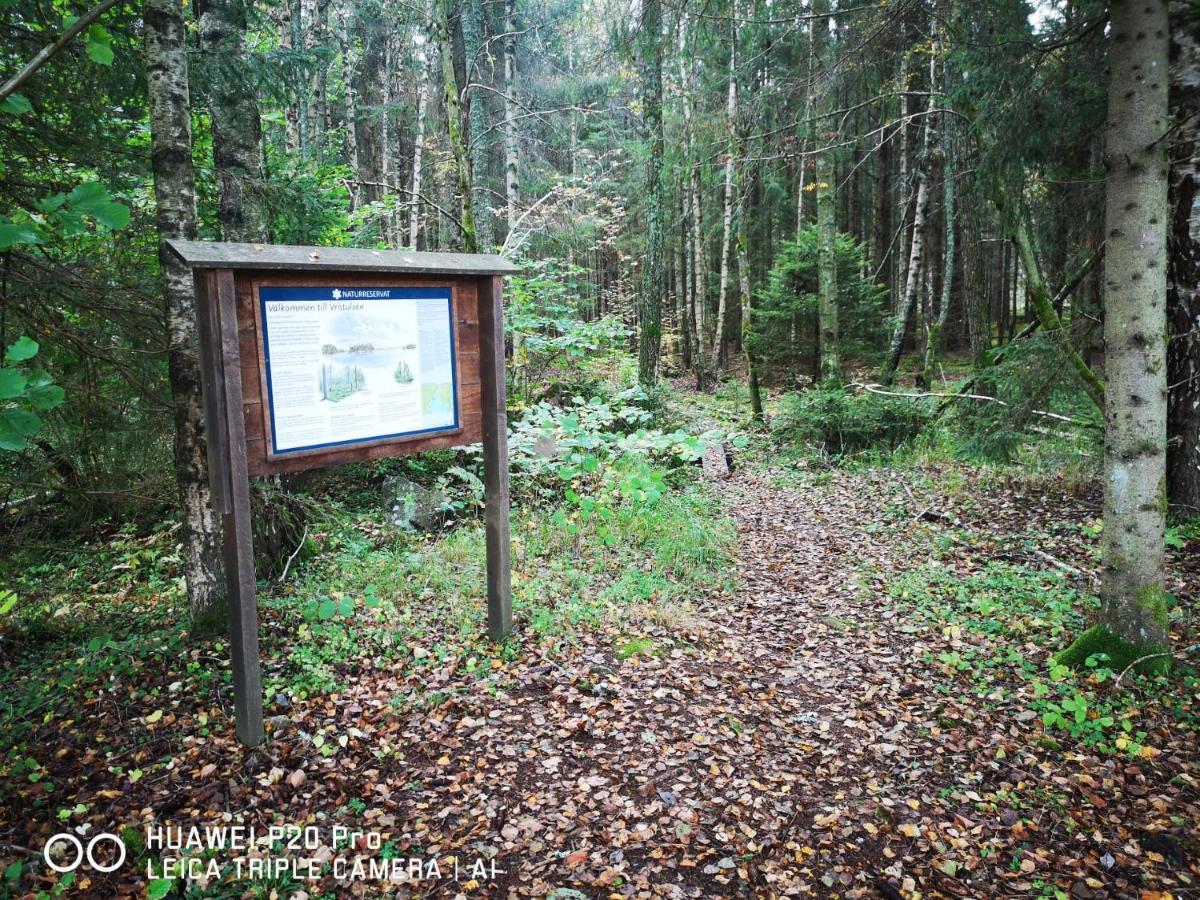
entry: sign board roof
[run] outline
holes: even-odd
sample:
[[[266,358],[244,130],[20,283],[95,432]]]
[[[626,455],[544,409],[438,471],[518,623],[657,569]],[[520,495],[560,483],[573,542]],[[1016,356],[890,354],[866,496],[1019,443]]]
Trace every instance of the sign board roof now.
[[[359,249],[353,248],[273,245],[262,244],[172,240],[166,242],[171,251],[194,269],[242,269],[326,272],[363,272],[478,276],[515,274],[522,271],[520,267],[498,255]]]

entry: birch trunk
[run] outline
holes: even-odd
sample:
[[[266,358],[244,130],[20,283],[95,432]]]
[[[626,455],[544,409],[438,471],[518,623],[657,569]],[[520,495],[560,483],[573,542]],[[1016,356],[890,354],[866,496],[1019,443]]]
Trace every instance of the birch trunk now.
[[[1172,44],[1170,76],[1170,103],[1176,138],[1171,149],[1171,193],[1168,280],[1169,343],[1168,348],[1168,426],[1167,471],[1168,495],[1172,508],[1185,515],[1200,515],[1200,9],[1194,3],[1171,2]]]
[[[730,20],[731,34],[726,110],[726,149],[724,175],[723,222],[717,315],[712,342],[711,354],[719,368],[725,363],[725,329],[730,270],[730,254],[733,224],[738,92],[737,75],[737,20]]]
[[[299,153],[303,156],[307,154],[309,146],[309,113],[308,88],[303,71],[298,71],[296,78],[296,136]],[[305,3],[301,0],[296,0],[295,6],[292,12],[291,27],[292,48],[296,51],[306,50],[305,29],[306,22],[305,11]]]
[[[516,100],[516,65],[517,57],[516,0],[506,0],[505,9],[504,69],[505,87],[505,178],[507,213],[507,232],[511,233],[517,220],[519,200],[519,150],[517,132],[517,119],[519,112]]]
[[[203,423],[193,284],[190,269],[160,243],[160,260],[168,339],[168,373],[174,412],[174,471],[181,504],[183,558],[190,611],[193,623],[215,623],[224,612],[220,525],[211,508]],[[191,115],[183,13],[181,0],[147,0],[143,9],[145,51],[157,226],[160,240],[195,239],[197,233],[191,128]]]
[[[1168,647],[1167,598],[1163,589],[1164,563],[1167,386],[1166,373],[1166,271],[1168,176],[1163,135],[1167,133],[1168,91],[1168,5],[1166,0],[1114,0],[1110,3],[1109,90],[1105,156],[1106,173],[1105,340],[1106,353],[1104,483],[1104,526],[1102,538],[1101,608],[1099,622],[1059,657],[1068,664],[1081,664],[1092,653],[1108,653],[1108,665],[1119,670],[1148,654],[1161,653]],[[1162,656],[1140,662],[1141,668],[1164,669],[1168,661]]]
[[[382,37],[382,69],[379,80],[379,110],[376,123],[378,133],[379,177],[382,186],[379,190],[382,195],[394,194],[390,186],[393,182],[393,153],[391,120],[393,75],[395,64],[394,30],[390,21],[385,24],[385,31]],[[395,228],[395,197],[386,197],[383,218],[383,233],[386,243],[391,247]]]
[[[908,273],[907,269],[908,261],[903,249],[909,246],[909,209],[912,196],[912,185],[910,179],[911,158],[910,145],[910,122],[909,69],[907,39],[907,28],[901,24],[901,60],[899,80],[900,95],[900,145],[898,165],[898,209],[900,214],[899,243],[900,252],[896,254],[897,276],[892,281],[896,286],[904,285],[907,293]],[[896,298],[900,301],[895,307],[898,312],[903,302],[902,298]]]
[[[688,55],[686,45],[687,21],[686,13],[681,13],[678,42],[678,57],[688,171],[684,205],[689,219],[689,229],[685,239],[689,246],[686,252],[690,259],[692,273],[691,282],[691,359],[695,369],[697,388],[703,391],[706,380],[704,352],[707,296],[707,267],[704,251],[701,214],[700,179],[698,166],[694,158],[694,131],[692,98],[695,88],[695,58]]]

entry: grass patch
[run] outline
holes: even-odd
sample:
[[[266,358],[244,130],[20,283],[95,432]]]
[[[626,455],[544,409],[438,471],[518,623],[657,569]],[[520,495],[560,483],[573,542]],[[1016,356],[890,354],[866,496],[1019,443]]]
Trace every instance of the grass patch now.
[[[947,694],[973,693],[992,715],[1031,712],[1042,729],[1030,739],[1044,746],[1069,738],[1101,752],[1148,756],[1158,752],[1150,736],[1167,734],[1161,723],[1171,719],[1173,730],[1200,731],[1200,711],[1194,706],[1195,673],[1184,673],[1180,684],[1130,672],[1121,690],[1114,690],[1114,679],[1127,662],[1122,650],[1109,642],[1077,642],[1067,654],[1055,653],[1077,634],[1092,635],[1096,630],[1083,631],[1099,606],[1096,597],[1073,588],[1062,573],[1033,570],[1004,562],[991,562],[965,575],[930,563],[890,578],[889,591],[900,614],[933,635],[933,647],[922,656],[940,682],[938,690]]]

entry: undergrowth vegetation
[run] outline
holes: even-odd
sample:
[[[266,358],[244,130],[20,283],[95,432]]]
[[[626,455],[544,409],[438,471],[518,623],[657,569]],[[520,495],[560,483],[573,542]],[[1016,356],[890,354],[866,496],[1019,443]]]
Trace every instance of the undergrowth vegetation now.
[[[547,305],[512,320],[539,333],[525,341],[516,360],[510,438],[514,636],[497,646],[486,640],[482,452],[473,446],[306,474],[283,488],[267,484],[265,496],[298,498],[305,522],[274,562],[260,561],[261,639],[268,715],[285,715],[295,704],[345,692],[360,675],[374,670],[448,665],[483,677],[525,651],[552,657],[570,647],[579,629],[607,625],[636,632],[638,621],[669,622],[690,616],[691,598],[729,578],[734,534],[709,488],[699,482],[697,461],[711,443],[740,438],[718,430],[688,431],[662,398],[636,387],[617,323],[582,323],[558,309],[553,291]],[[162,705],[164,695],[187,691],[219,708],[230,692],[230,670],[223,642],[190,632],[175,523],[147,527],[132,520],[116,532],[99,525],[86,543],[68,550],[32,542],[4,560],[4,647],[9,677],[0,689],[0,776],[35,781],[45,776],[27,744],[36,729],[71,716],[71,710],[121,690],[124,705]],[[391,698],[396,709],[438,705],[446,696],[439,690]],[[535,276],[520,281],[518,297],[529,301],[554,280]],[[198,730],[227,726],[205,718]]]

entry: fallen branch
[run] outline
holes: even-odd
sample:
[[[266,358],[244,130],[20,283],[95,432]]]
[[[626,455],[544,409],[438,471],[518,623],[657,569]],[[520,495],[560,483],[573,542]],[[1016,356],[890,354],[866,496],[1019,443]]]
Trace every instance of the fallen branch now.
[[[1114,688],[1119,688],[1123,678],[1130,670],[1144,662],[1153,659],[1167,657],[1175,657],[1194,652],[1200,649],[1200,643],[1196,643],[1177,651],[1164,651],[1146,655],[1133,660],[1130,664],[1126,666],[1114,681]]]
[[[1085,277],[1093,271],[1104,258],[1105,246],[1102,242],[1097,249],[1075,270],[1051,300],[1051,304],[1056,310],[1062,307],[1067,297],[1074,293]],[[991,367],[997,366],[1004,361],[1008,350],[1021,341],[1031,336],[1038,330],[1042,323],[1040,319],[1036,318],[1029,323],[1005,345],[997,350],[991,362]],[[961,390],[966,391],[973,387],[980,377],[976,373],[963,386]],[[939,416],[951,402],[957,397],[953,395],[939,405],[938,412]]]
[[[996,403],[1006,407],[1012,406],[1008,402],[998,398],[986,395],[971,393],[922,392],[910,393],[890,391],[875,383],[868,384],[854,381],[846,387],[859,388],[878,395],[914,399],[934,398],[967,399]],[[1034,408],[1030,413],[1085,428],[1098,430],[1102,427],[1096,423]]]
[[[308,527],[306,524],[301,539],[294,551],[285,563],[285,566],[279,578],[278,583],[282,584],[285,580],[292,563],[303,547],[307,539],[308,531]]]
[[[1078,577],[1090,577],[1087,573],[1058,559],[1049,553],[1035,549],[1030,552],[1037,558],[1061,570]]]

